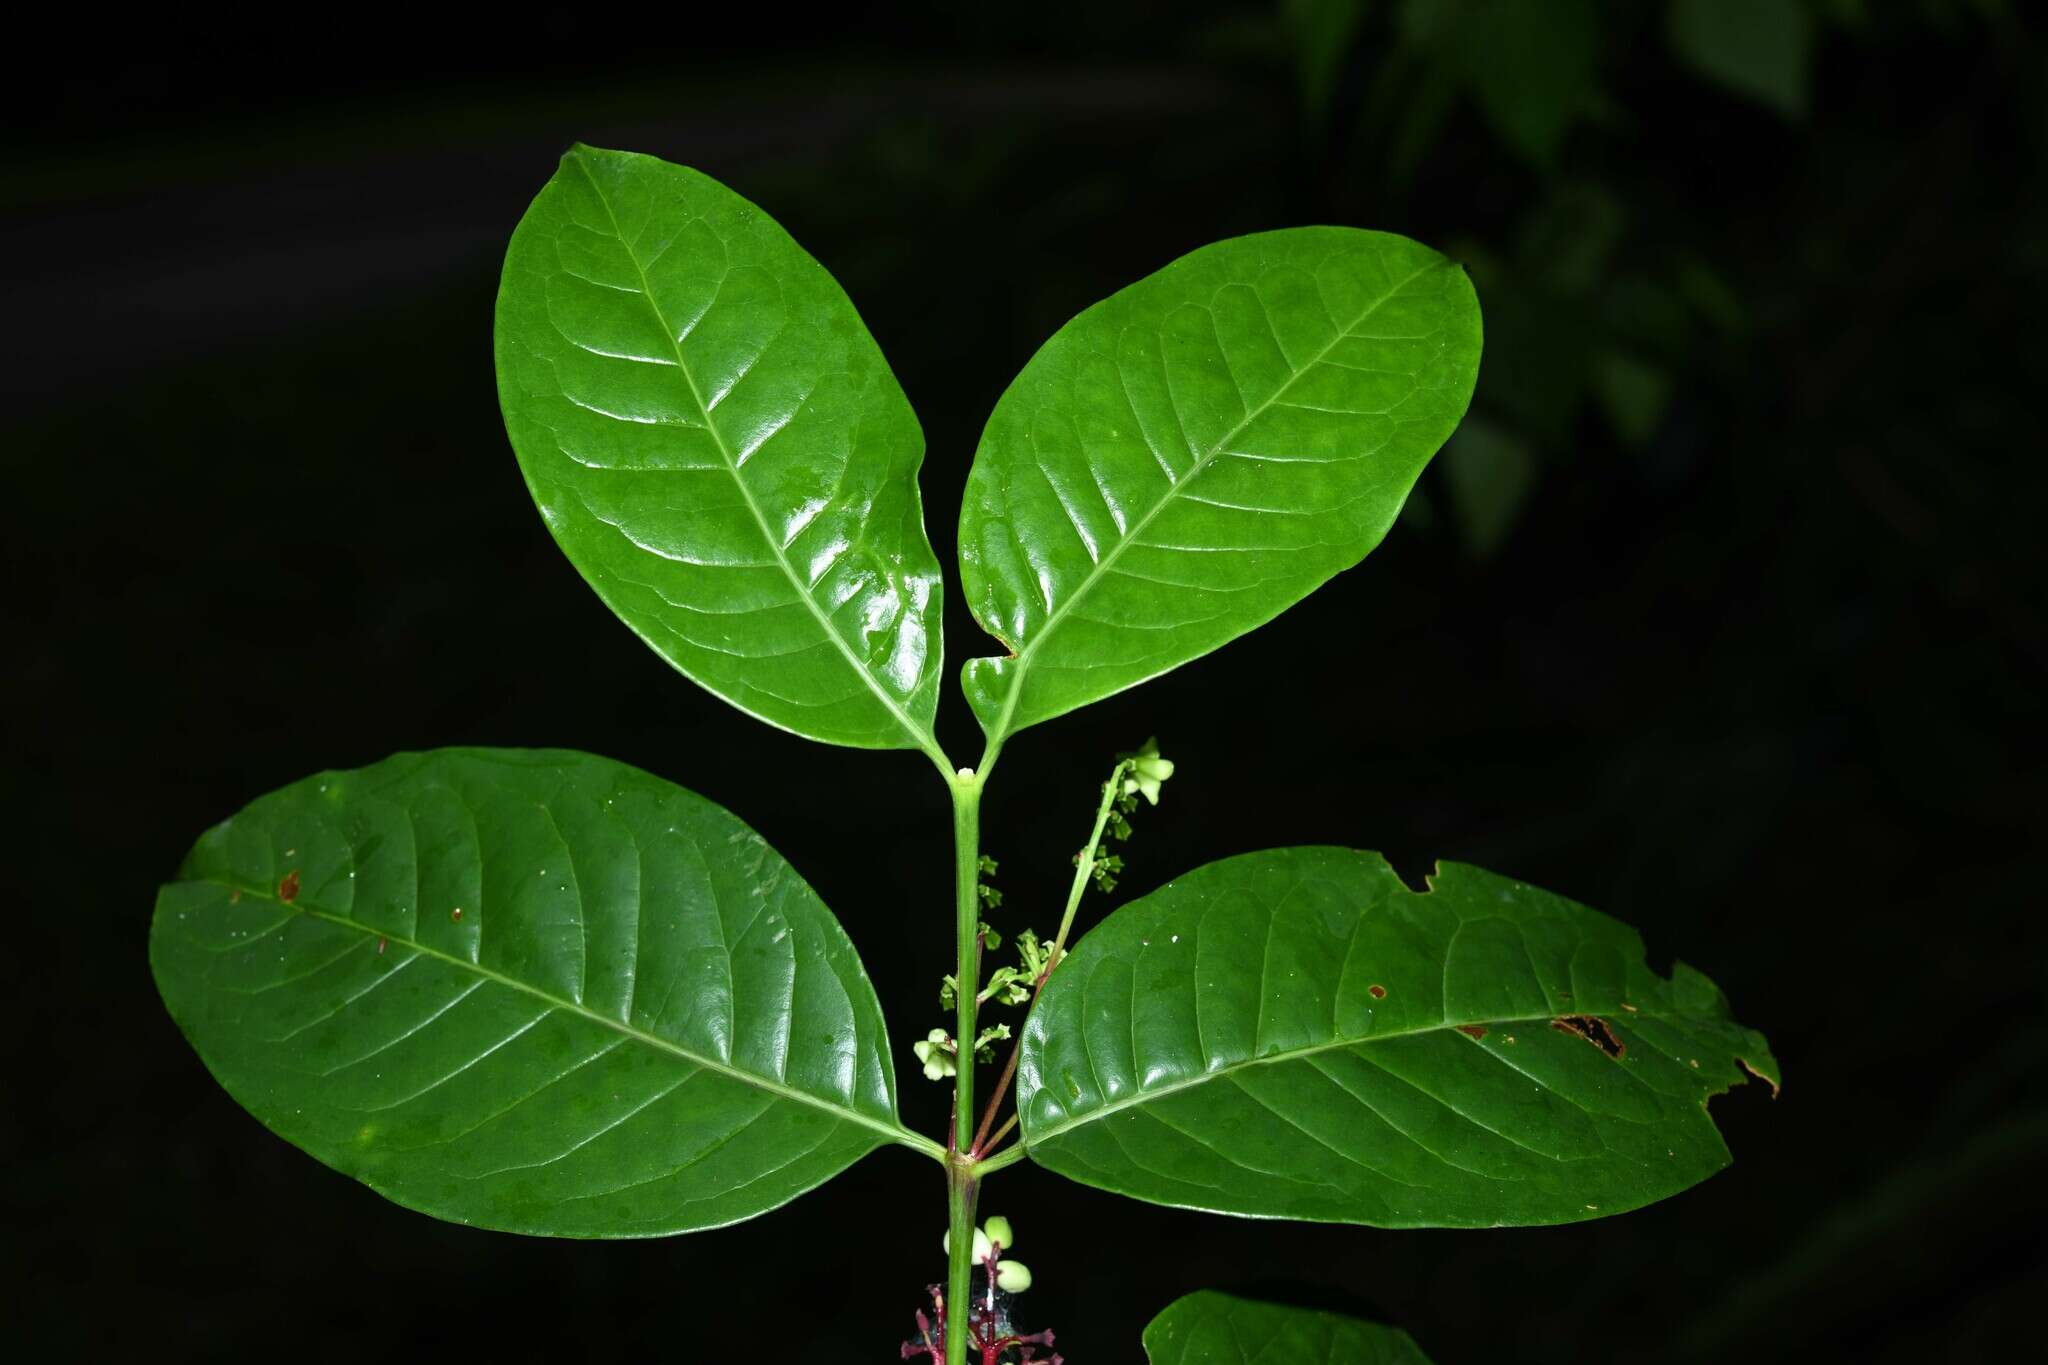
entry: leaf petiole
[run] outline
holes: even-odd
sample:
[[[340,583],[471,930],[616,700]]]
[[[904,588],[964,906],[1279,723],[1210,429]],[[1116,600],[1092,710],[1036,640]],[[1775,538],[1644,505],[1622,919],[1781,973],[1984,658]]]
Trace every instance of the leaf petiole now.
[[[973,1167],[974,1174],[977,1179],[1021,1161],[1026,1156],[1026,1149],[1020,1141],[987,1158],[976,1161]],[[1006,1123],[1004,1127],[1006,1132],[1010,1124]]]

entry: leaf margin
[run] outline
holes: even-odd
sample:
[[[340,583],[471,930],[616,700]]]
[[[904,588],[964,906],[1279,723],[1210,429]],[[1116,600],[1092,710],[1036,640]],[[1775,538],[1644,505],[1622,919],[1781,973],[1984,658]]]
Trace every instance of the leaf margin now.
[[[1782,1081],[1781,1070],[1762,1034],[1735,1021],[1724,994],[1713,981],[1682,960],[1675,960],[1668,980],[1649,967],[1639,932],[1624,922],[1550,892],[1462,863],[1441,859],[1421,892],[1409,887],[1379,853],[1334,845],[1289,846],[1235,855],[1204,864],[1112,912],[1071,950],[1033,1005],[1022,1032],[1018,1075],[1019,1145],[1038,1164],[1079,1183],[1149,1203],[1229,1216],[1337,1223],[1392,1228],[1491,1226],[1549,1226],[1590,1220],[1630,1211],[1684,1192],[1733,1163],[1723,1135],[1707,1111],[1707,1102],[1753,1078],[1764,1082],[1775,1099]],[[1445,878],[1473,877],[1499,885],[1509,885],[1584,915],[1633,944],[1636,952],[1626,965],[1632,978],[1639,975],[1669,993],[1680,1009],[1719,1017],[1701,1021],[1743,1035],[1744,1050],[1728,1054],[1712,1089],[1697,1096],[1705,1131],[1718,1149],[1719,1161],[1685,1184],[1630,1203],[1592,1205],[1554,1217],[1501,1219],[1497,1216],[1489,1222],[1457,1221],[1427,1216],[1396,1220],[1328,1213],[1275,1212],[1138,1192],[1076,1169],[1060,1150],[1048,1146],[1054,1139],[1106,1117],[1183,1091],[1196,1090],[1227,1075],[1270,1064],[1285,1064],[1311,1054],[1429,1035],[1465,1032],[1477,1042],[1489,1029],[1471,1036],[1467,1026],[1447,1018],[1420,1028],[1353,1039],[1339,1037],[1299,1050],[1256,1052],[1222,1067],[1210,1065],[1180,1082],[1148,1090],[1142,1083],[1122,1097],[1091,1107],[1079,1116],[1048,1126],[1036,1118],[1034,1100],[1051,1087],[1039,1083],[1048,1027],[1046,1014],[1065,1005],[1064,994],[1087,990],[1089,983],[1070,974],[1069,959],[1078,958],[1085,968],[1091,938],[1099,954],[1118,933],[1138,936],[1138,916],[1150,913],[1155,919],[1172,909],[1169,893],[1186,895],[1188,881],[1290,855],[1332,855],[1359,860],[1389,881],[1394,893],[1427,903]],[[1572,1013],[1549,1009],[1505,1022],[1559,1027]],[[1070,1030],[1086,1053],[1084,1061],[1092,1068],[1095,1058],[1085,1043],[1085,1027]],[[1134,1032],[1130,1045],[1134,1069],[1150,1074],[1138,1050]],[[1139,940],[1148,949],[1170,929],[1153,924],[1150,937]],[[1133,978],[1131,1001],[1148,998]],[[1659,1016],[1627,1014],[1615,1018],[1652,1020]],[[1260,989],[1261,1020],[1265,1006],[1262,963]],[[1066,981],[1059,995],[1054,991],[1064,975]]]

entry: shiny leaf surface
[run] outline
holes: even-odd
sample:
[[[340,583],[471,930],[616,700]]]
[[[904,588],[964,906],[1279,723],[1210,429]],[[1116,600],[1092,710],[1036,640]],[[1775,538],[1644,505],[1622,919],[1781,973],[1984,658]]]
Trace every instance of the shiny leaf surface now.
[[[969,660],[962,683],[983,728],[995,739],[1159,675],[1257,627],[1361,559],[1383,538],[1419,473],[1465,412],[1476,376],[1481,341],[1478,305],[1462,269],[1426,247],[1395,235],[1342,228],[1302,228],[1246,236],[1203,247],[1082,313],[1046,342],[999,401],[981,440],[966,491],[959,533],[963,587],[976,620],[1010,649],[1012,657]]]
[[[595,1237],[654,1235],[717,1226],[774,1209],[902,1133],[884,1024],[872,987],[839,925],[790,866],[732,814],[680,788],[610,760],[566,752],[444,749],[308,779],[263,798],[204,835],[158,900],[151,936],[151,967],[171,1013],[222,1086],[267,1126],[321,1160],[402,1204],[449,1220],[534,1234]]]
[[[664,658],[701,685],[764,721],[817,740],[860,747],[936,749],[930,737],[941,655],[940,574],[925,532],[917,478],[924,438],[905,396],[850,301],[829,274],[762,211],[706,175],[650,157],[578,146],[567,154],[512,236],[496,316],[497,372],[506,427],[539,510],[563,550],[604,601]]]
[[[1160,1313],[1145,1330],[1143,1341],[1149,1365],[1269,1365],[1273,1362],[1308,1365],[1430,1365],[1407,1333],[1345,1316],[1251,1300],[1212,1291],[1202,1291],[1182,1297]]]
[[[1491,1226],[1570,1222],[1633,1209],[1694,1185],[1730,1160],[1704,1102],[1755,1073],[1777,1086],[1777,1067],[1762,1036],[1735,1023],[1717,987],[1681,963],[1669,981],[1650,971],[1634,930],[1564,898],[1464,865],[1442,864],[1426,893],[1411,892],[1376,853],[1302,847],[1241,856],[1208,865],[1111,914],[1055,972],[1026,1024],[1018,1082],[1022,1128],[1033,1159],[1078,1181],[1160,1203],[1232,1213],[1388,1226]]]

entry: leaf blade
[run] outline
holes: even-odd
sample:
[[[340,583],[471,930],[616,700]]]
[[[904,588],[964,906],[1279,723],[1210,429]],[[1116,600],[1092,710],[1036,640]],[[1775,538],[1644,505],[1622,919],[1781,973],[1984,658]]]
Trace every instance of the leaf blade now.
[[[642,1236],[717,1226],[768,1211],[891,1141],[920,1145],[896,1120],[894,1080],[880,1007],[844,933],[793,870],[744,825],[711,803],[636,770],[582,754],[446,749],[312,778],[262,799],[203,838],[159,900],[151,934],[151,966],[173,1017],[229,1093],[283,1138],[404,1205],[454,1221],[550,1236]]]
[[[1208,1290],[1188,1294],[1161,1311],[1146,1328],[1142,1339],[1149,1365],[1252,1365],[1269,1360],[1320,1362],[1324,1365],[1430,1365],[1408,1333],[1347,1316],[1252,1300]]]
[[[830,275],[763,212],[707,175],[648,156],[577,146],[527,211],[509,244],[494,326],[499,392],[508,433],[541,516],[575,567],[622,620],[679,671],[752,716],[812,739],[857,747],[937,749],[932,734],[942,650],[939,566],[926,536],[917,479],[924,441],[913,411],[857,311]]]
[[[977,451],[959,524],[963,589],[976,620],[1012,654],[968,661],[962,685],[991,740],[1156,677],[1264,623],[1377,546],[1425,463],[1462,417],[1476,376],[1480,337],[1478,306],[1462,270],[1430,249],[1394,235],[1339,228],[1296,228],[1227,240],[1198,250],[1081,313],[1046,343],[999,400]]]
[[[1443,864],[1427,893],[1410,892],[1376,854],[1308,847],[1250,855],[1211,864],[1110,915],[1053,975],[1026,1025],[1018,1076],[1023,1135],[1032,1158],[1072,1179],[1154,1202],[1238,1214],[1401,1227],[1559,1223],[1628,1210],[1687,1188],[1728,1163],[1704,1101],[1755,1073],[1776,1087],[1777,1068],[1762,1037],[1734,1023],[1713,983],[1680,963],[1669,982],[1649,971],[1633,930],[1564,899],[1460,864]]]

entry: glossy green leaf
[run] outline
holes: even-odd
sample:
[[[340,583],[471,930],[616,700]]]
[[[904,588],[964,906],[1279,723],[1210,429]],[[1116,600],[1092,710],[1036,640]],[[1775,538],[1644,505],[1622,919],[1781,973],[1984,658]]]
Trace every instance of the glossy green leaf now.
[[[1405,1332],[1336,1314],[1255,1301],[1213,1291],[1200,1291],[1183,1297],[1164,1309],[1145,1329],[1143,1341],[1149,1365],[1387,1365],[1429,1365],[1429,1361]]]
[[[1762,1036],[1735,1024],[1717,987],[1681,963],[1669,981],[1650,971],[1634,930],[1564,898],[1460,864],[1442,864],[1426,893],[1411,892],[1376,853],[1302,847],[1241,856],[1208,865],[1111,914],[1055,972],[1026,1023],[1018,1078],[1022,1131],[1033,1159],[1078,1181],[1159,1203],[1249,1215],[1397,1226],[1490,1226],[1570,1222],[1633,1209],[1694,1185],[1730,1160],[1705,1104],[1752,1072],[1777,1085],[1777,1067]]]
[[[506,427],[537,505],[564,552],[609,606],[662,656],[698,683],[758,718],[813,739],[861,747],[937,749],[931,738],[941,655],[940,573],[924,529],[917,478],[924,438],[905,396],[850,301],[829,274],[760,209],[705,175],[649,157],[578,146],[567,154],[512,236],[496,316],[497,372]]]
[[[1264,623],[1369,552],[1382,539],[1421,470],[1463,416],[1476,376],[1482,330],[1476,301],[1462,269],[1424,246],[1391,234],[1325,226],[1261,233],[1205,246],[1078,315],[1039,350],[996,405],[970,472],[959,532],[963,586],[975,619],[1013,653],[968,662],[963,687],[985,730],[996,739],[1169,671]]]
[[[311,778],[260,799],[202,837],[155,907],[150,962],[169,1010],[221,1085],[267,1126],[322,1161],[405,1205],[446,1219],[524,1233],[596,1237],[656,1235],[728,1224],[781,1205],[889,1141],[916,1142],[899,1125],[885,1026],[871,985],[839,925],[790,866],[732,814],[685,790],[610,760],[567,752],[447,749]]]

